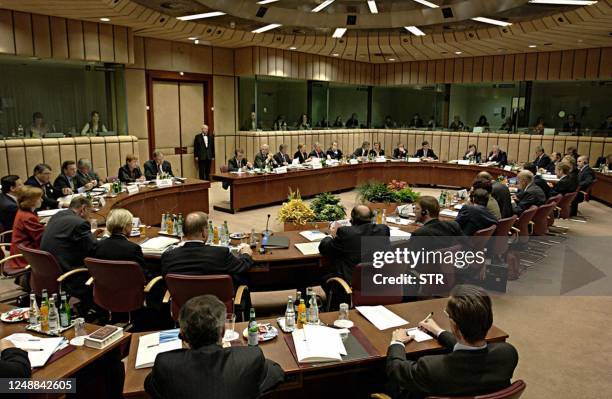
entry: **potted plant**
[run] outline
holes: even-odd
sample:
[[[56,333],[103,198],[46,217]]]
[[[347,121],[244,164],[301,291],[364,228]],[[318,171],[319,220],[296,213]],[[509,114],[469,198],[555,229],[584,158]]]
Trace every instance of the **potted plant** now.
[[[298,189],[294,193],[290,188],[289,191],[288,201],[282,204],[278,214],[278,220],[284,223],[284,231],[299,230],[311,228],[307,224],[315,221],[315,214],[312,210],[302,199]]]
[[[330,193],[322,193],[315,197],[310,206],[314,213],[317,221],[324,221],[329,222],[343,219],[346,215],[345,207],[340,204],[340,198]]]
[[[420,193],[414,191],[409,187],[407,186],[403,188],[394,192],[397,203],[402,204],[407,204],[416,202],[420,197]]]
[[[379,209],[380,210],[385,209],[387,214],[394,213],[397,206],[395,194],[385,183],[376,181],[370,181],[358,186],[357,188],[358,196],[358,200],[366,205],[373,210]]]

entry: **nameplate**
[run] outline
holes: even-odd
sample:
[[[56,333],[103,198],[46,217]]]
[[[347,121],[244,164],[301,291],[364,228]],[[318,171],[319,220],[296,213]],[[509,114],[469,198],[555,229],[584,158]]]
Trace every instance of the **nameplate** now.
[[[173,182],[172,179],[159,179],[161,180],[156,180],[156,186],[159,188],[163,188],[172,187]]]
[[[286,166],[282,166],[284,167],[279,167],[273,170],[277,174],[283,174],[288,172],[288,170]]]
[[[354,165],[359,163],[357,159],[350,159],[349,162],[349,164]]]
[[[511,165],[507,165],[503,167],[504,171],[510,171],[512,170],[512,166]]]
[[[386,162],[386,158],[383,156],[379,156],[381,157],[376,157],[375,162],[380,163],[384,163]]]
[[[127,185],[127,191],[128,195],[132,195],[138,193],[139,191],[138,185],[134,184],[135,185]]]
[[[409,163],[417,163],[421,161],[421,159],[417,157],[409,157],[408,160]]]
[[[458,160],[457,163],[459,165],[469,165],[470,163],[470,161],[468,160]]]
[[[321,163],[316,161],[316,159],[312,164],[312,168],[315,169],[321,169],[323,167]]]

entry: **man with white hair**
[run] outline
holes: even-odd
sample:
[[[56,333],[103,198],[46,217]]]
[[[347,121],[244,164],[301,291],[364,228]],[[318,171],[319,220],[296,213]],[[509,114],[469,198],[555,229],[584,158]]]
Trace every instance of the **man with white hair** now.
[[[194,160],[198,163],[199,177],[202,180],[210,180],[210,173],[212,161],[215,159],[214,136],[210,134],[208,125],[203,124],[201,128],[201,132],[195,136],[194,143]]]
[[[93,170],[92,164],[90,160],[85,158],[80,158],[77,163],[77,169],[76,180],[78,186],[84,186],[89,183],[93,183],[93,187],[98,187],[102,183],[100,178],[98,174]]]
[[[271,153],[270,153],[268,144],[262,144],[259,151],[255,157],[254,164],[255,168],[261,169],[265,169],[269,166],[276,167],[279,165],[278,164]]]
[[[513,212],[518,215],[529,208],[533,205],[539,206],[544,204],[546,201],[546,197],[541,188],[534,183],[534,176],[532,172],[527,170],[523,170],[517,174],[517,182],[520,188],[515,197],[515,203],[513,206]]]

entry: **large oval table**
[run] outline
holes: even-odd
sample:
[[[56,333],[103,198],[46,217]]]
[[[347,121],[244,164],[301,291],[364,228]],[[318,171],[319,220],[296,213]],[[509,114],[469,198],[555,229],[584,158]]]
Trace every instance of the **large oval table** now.
[[[353,189],[360,184],[372,180],[388,182],[394,179],[406,181],[410,185],[434,185],[444,187],[469,187],[479,171],[488,171],[494,178],[500,175],[515,176],[514,172],[504,170],[500,168],[437,162],[420,162],[388,161],[386,162],[369,162],[352,165],[342,165],[317,169],[295,170],[282,174],[219,173],[212,176],[213,180],[229,184],[231,188],[229,207],[219,204],[214,205],[214,209],[234,213],[240,210],[278,203],[286,200],[289,188],[293,190],[298,189],[303,197],[313,196],[325,192],[334,192]]]

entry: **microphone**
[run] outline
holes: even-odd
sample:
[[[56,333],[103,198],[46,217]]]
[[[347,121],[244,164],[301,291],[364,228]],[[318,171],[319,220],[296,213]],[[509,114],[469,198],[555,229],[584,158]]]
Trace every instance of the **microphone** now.
[[[272,214],[268,214],[267,216],[266,229],[261,233],[264,235],[272,235],[272,233],[269,229],[269,222],[271,215]]]

